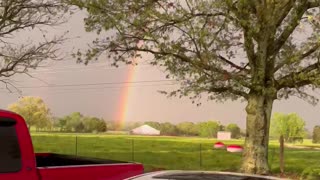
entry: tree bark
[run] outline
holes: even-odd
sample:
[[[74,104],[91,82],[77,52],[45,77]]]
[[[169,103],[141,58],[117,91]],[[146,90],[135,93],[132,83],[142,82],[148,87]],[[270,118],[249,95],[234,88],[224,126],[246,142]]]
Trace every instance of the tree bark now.
[[[241,170],[246,173],[253,174],[269,174],[268,155],[269,132],[270,120],[274,98],[257,94],[249,93],[248,103],[246,108],[247,116],[247,123],[246,136],[243,157],[242,168]]]

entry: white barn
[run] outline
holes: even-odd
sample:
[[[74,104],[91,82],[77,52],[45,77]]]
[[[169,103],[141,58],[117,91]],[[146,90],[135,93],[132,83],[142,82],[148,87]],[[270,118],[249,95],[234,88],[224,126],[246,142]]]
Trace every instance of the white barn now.
[[[220,130],[217,134],[217,139],[220,140],[230,140],[231,138],[231,132],[221,131]]]
[[[136,128],[132,130],[131,129],[131,134],[142,135],[160,135],[160,131],[156,129],[151,127],[148,125],[143,125],[141,126]]]

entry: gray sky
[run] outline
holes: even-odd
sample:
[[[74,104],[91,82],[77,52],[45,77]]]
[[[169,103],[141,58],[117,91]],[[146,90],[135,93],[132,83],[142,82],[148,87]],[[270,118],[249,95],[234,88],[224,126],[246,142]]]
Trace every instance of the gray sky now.
[[[184,121],[189,121],[196,122],[210,120],[217,120],[224,124],[233,123],[238,123],[243,129],[245,126],[245,103],[227,101],[221,104],[203,99],[203,104],[199,108],[195,105],[187,98],[180,99],[176,98],[167,98],[156,91],[161,90],[169,90],[175,88],[167,83],[161,82],[154,83],[109,85],[70,87],[50,88],[46,87],[32,88],[23,88],[23,95],[39,96],[43,98],[55,116],[62,116],[77,111],[87,115],[102,117],[108,120],[115,120],[120,110],[121,91],[123,86],[131,86],[128,108],[127,120],[132,121],[154,121],[178,123]],[[23,87],[46,86],[47,83],[60,85],[71,84],[80,84],[112,82],[122,82],[126,81],[128,67],[123,67],[116,69],[108,66],[107,60],[102,57],[100,61],[86,66],[76,63],[74,59],[68,56],[64,61],[50,63],[50,66],[42,68],[32,71],[32,75],[40,79],[35,79],[25,76],[15,76],[16,84]],[[73,38],[64,44],[62,51],[63,53],[70,54],[74,49],[85,48],[96,35],[85,32],[83,26],[84,13],[78,12],[71,18],[69,22],[60,27],[57,27],[53,30],[48,30],[48,36],[55,34],[61,34],[68,30],[70,37],[81,37],[79,38]],[[307,126],[310,130],[315,125],[320,125],[319,116],[319,105],[313,106],[303,101],[292,97],[289,101],[275,102],[273,112],[283,112],[285,113],[296,112],[307,121]],[[165,80],[165,76],[157,67],[153,67],[146,65],[141,65],[136,70],[134,81]],[[9,93],[2,89],[0,93],[2,100],[0,108],[6,109],[8,105],[18,100],[19,94]],[[33,39],[39,39],[39,32],[29,32],[27,33],[21,33],[16,36],[17,41],[24,42],[27,37]]]

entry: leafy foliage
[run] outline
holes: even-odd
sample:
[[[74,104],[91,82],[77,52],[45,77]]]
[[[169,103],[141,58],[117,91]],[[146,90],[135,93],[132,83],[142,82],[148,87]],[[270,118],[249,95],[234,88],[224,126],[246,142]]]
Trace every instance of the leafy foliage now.
[[[218,130],[219,132],[220,124],[218,122],[212,121],[208,121],[206,122],[202,122],[197,124],[199,129],[199,136],[204,137],[212,138],[215,137],[216,139],[217,135]]]
[[[83,119],[84,131],[85,132],[105,132],[107,130],[106,127],[106,123],[102,120],[98,118],[94,117],[86,117]]]
[[[240,127],[236,124],[230,124],[226,126],[226,130],[230,132],[231,132],[231,138],[233,138],[237,139],[241,137],[241,131]]]
[[[161,123],[160,130],[160,134],[163,135],[168,135],[173,136],[178,135],[178,131],[175,125],[172,124],[168,122],[164,122],[166,123]]]
[[[313,143],[320,143],[320,126],[315,126],[313,130],[313,136],[312,137]]]
[[[46,128],[50,128],[52,124],[51,120],[51,116],[49,108],[48,108],[43,100],[39,97],[26,96],[21,98],[20,97],[19,101],[8,106],[8,109],[22,116],[25,120],[29,128],[32,127],[36,127],[37,130]]]
[[[58,119],[58,121],[57,125],[60,129],[60,131],[73,132],[91,132],[89,133],[96,132],[104,132],[107,130],[107,126],[106,122],[102,119],[101,119],[94,117],[83,116],[80,112],[75,112],[68,115],[66,116]]]
[[[125,128],[124,126],[123,130],[128,131],[129,131],[133,129],[143,125],[143,123],[141,122],[128,122],[125,124]]]
[[[279,137],[282,135],[284,136],[284,140],[287,142],[293,142],[296,137],[300,137],[303,138],[305,134],[305,121],[295,113],[287,114],[277,113],[276,112],[271,120],[271,127],[270,132],[272,136]]]
[[[143,124],[149,125],[149,126],[154,128],[158,130],[162,129],[161,128],[161,123],[152,121],[148,121]]]
[[[155,1],[151,0],[134,1],[108,0],[104,1],[88,0],[69,0],[70,3],[88,11],[88,16],[85,21],[87,31],[100,33],[106,31],[112,33],[111,37],[97,39],[87,53],[78,52],[79,61],[87,63],[105,52],[114,59],[114,65],[118,66],[118,62],[133,63],[131,57],[146,54],[152,54],[154,58],[149,61],[152,65],[156,65],[164,67],[168,73],[168,77],[173,77],[181,81],[181,88],[168,95],[178,95],[198,97],[202,93],[208,93],[210,99],[222,100],[226,98],[236,99],[242,97],[247,98],[249,90],[274,97],[285,98],[295,94],[314,103],[315,99],[304,92],[304,87],[308,86],[317,87],[319,83],[318,57],[320,45],[319,40],[319,26],[320,22],[318,9],[320,2],[311,0],[301,1],[286,0],[282,1],[247,1],[219,0],[215,1],[199,0],[175,0],[171,1],[159,0]],[[308,27],[307,36],[302,42],[297,43],[295,35],[301,31],[301,27]]]
[[[85,20],[85,27],[87,31],[94,32],[101,35],[85,53],[80,51],[75,55],[79,62],[87,63],[97,58],[105,52],[116,67],[120,63],[135,64],[135,57],[147,56],[146,62],[163,68],[170,79],[174,79],[180,82],[180,88],[171,92],[162,92],[170,96],[189,96],[195,103],[203,94],[211,100],[222,101],[228,99],[235,100],[240,99],[248,101],[247,110],[246,142],[242,170],[249,173],[269,174],[268,158],[268,134],[273,102],[277,99],[286,99],[292,96],[297,96],[313,104],[317,103],[318,99],[311,94],[308,89],[319,88],[320,84],[320,17],[320,0],[274,0],[270,1],[246,0],[125,0],[69,0],[70,3],[86,10],[89,14]],[[300,31],[304,31],[304,36],[297,36]],[[102,32],[106,32],[110,37],[103,37]]]
[[[193,136],[197,136],[199,134],[199,130],[197,125],[191,122],[182,122],[177,125],[177,129],[178,129],[180,135]]]

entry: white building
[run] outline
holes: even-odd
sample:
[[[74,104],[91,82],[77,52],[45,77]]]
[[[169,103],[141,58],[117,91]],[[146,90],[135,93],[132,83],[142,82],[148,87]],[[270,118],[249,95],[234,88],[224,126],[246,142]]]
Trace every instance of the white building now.
[[[217,134],[217,139],[220,140],[230,140],[231,138],[231,132],[221,131],[220,130]]]
[[[160,135],[160,131],[156,129],[151,127],[148,125],[143,125],[141,126],[136,128],[132,130],[131,129],[131,134],[142,135]]]

